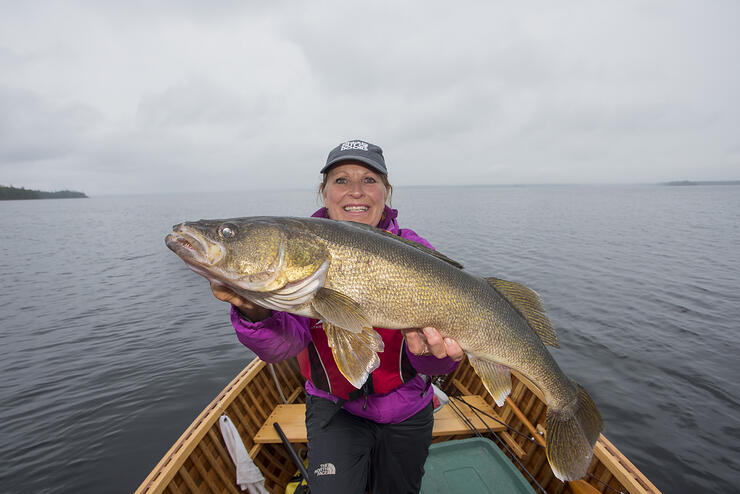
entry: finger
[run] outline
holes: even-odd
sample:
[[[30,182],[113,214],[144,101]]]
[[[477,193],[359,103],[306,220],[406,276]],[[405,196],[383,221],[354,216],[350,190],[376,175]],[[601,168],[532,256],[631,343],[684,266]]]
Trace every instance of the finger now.
[[[225,285],[215,282],[210,282],[211,288],[214,295],[218,299],[224,302],[230,303],[246,310],[253,310],[257,308],[257,306],[246,299],[237,294]]]
[[[447,353],[444,341],[442,337],[436,329],[431,327],[423,327],[423,332],[426,337],[426,342],[430,352],[438,358],[443,358],[447,356]]]
[[[211,281],[210,286],[212,291],[215,297],[220,300],[228,303],[233,296],[233,292],[232,292],[222,285]]]
[[[453,339],[449,338],[445,338],[444,340],[447,354],[451,359],[457,362],[461,361],[464,356],[464,352],[457,341]]]
[[[418,355],[422,355],[426,352],[427,348],[426,342],[424,337],[422,333],[416,329],[411,330],[404,330],[407,345],[409,349],[413,354]]]

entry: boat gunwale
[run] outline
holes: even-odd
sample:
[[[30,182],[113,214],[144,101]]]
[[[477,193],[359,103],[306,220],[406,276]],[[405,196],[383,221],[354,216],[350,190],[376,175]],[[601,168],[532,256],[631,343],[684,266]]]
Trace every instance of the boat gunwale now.
[[[630,493],[647,494],[652,494],[662,492],[608,439],[601,433],[594,447],[594,455],[598,458],[600,462],[606,466],[609,471]]]
[[[213,426],[226,409],[251,381],[267,364],[256,356],[206,407],[186,429],[178,439],[157,464],[137,489],[134,494],[144,494],[155,489],[157,485],[168,484],[174,477],[198,444]]]

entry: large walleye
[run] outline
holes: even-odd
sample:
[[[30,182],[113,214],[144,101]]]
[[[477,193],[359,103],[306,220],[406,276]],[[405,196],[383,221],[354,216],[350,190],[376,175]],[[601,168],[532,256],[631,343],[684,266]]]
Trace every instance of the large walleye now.
[[[557,346],[557,339],[536,293],[519,284],[494,278],[481,278],[464,271],[460,265],[436,252],[386,232],[361,224],[314,218],[252,217],[223,220],[204,220],[176,225],[165,244],[183,259],[190,268],[214,282],[224,284],[247,299],[263,307],[321,319],[339,369],[357,389],[380,363],[377,353],[383,351],[383,342],[373,327],[396,329],[434,327],[444,336],[456,339],[469,357],[470,362],[500,407],[511,390],[510,367],[523,374],[543,392],[548,406],[546,421],[546,454],[555,475],[563,481],[584,477],[592,456],[592,449],[603,427],[601,416],[586,391],[562,372],[544,345]]]

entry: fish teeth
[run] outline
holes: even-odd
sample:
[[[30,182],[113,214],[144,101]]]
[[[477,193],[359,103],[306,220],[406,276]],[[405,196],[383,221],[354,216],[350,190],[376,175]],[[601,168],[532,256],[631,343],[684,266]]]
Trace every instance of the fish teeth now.
[[[195,249],[193,245],[188,240],[181,236],[176,238],[176,241],[181,245],[189,250],[194,251]]]

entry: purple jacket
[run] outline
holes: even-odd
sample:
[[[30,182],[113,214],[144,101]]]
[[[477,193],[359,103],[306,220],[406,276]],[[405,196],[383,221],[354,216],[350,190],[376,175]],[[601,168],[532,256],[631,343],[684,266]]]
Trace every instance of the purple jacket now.
[[[353,414],[381,423],[398,423],[412,416],[425,407],[432,400],[431,383],[420,374],[431,376],[451,373],[459,364],[448,357],[441,359],[431,356],[417,356],[410,352],[407,347],[406,351],[410,362],[419,374],[391,392],[384,394],[372,394],[367,397],[345,402],[342,407]],[[309,318],[288,313],[274,311],[271,317],[255,323],[244,319],[236,308],[232,305],[231,320],[239,340],[265,362],[277,362],[295,356],[311,342]],[[405,238],[433,248],[427,241],[409,229],[400,230],[396,218],[399,211],[386,207],[378,227]],[[313,386],[312,382],[306,381],[306,390],[309,394],[330,399],[337,402],[338,398]],[[320,208],[312,217],[327,217],[326,208]]]

